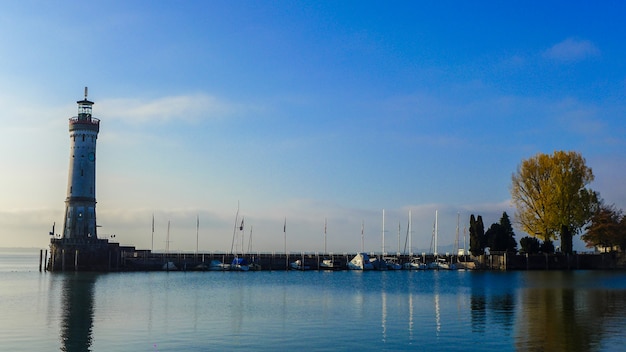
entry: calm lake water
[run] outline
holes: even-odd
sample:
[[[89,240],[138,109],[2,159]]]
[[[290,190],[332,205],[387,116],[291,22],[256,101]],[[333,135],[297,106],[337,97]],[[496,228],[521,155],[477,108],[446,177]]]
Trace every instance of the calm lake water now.
[[[0,351],[275,351],[279,350],[320,351],[399,351],[403,350],[440,351],[623,351],[626,338],[626,273],[601,271],[551,272],[406,271],[370,272],[168,272],[95,274],[85,273],[41,273],[37,271],[39,251],[0,251]]]

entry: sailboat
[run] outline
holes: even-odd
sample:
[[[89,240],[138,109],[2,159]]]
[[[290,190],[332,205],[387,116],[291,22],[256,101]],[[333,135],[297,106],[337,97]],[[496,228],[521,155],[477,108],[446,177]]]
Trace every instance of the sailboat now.
[[[178,270],[178,269],[175,264],[171,261],[168,261],[163,265],[162,270],[169,271],[173,271]],[[166,240],[166,250],[165,248],[166,255],[164,256],[168,257],[169,253],[170,233],[170,222],[168,219],[168,224]]]
[[[305,257],[304,253],[305,252],[301,253],[301,259],[298,259],[293,262],[290,263],[289,268],[293,270],[300,270],[302,271],[311,269],[310,266],[305,264]]]
[[[391,256],[385,257],[383,258],[387,264],[387,268],[390,270],[400,270],[404,267],[400,264],[399,254],[400,256],[400,238],[401,226],[399,222],[398,224],[398,249],[397,254],[398,256]]]
[[[364,251],[364,224],[362,221],[361,234],[361,252],[356,254],[347,264],[347,268],[350,270],[371,270],[375,268],[370,261],[369,257]]]
[[[339,267],[335,262],[332,257],[332,253],[331,255],[331,259],[326,256],[327,252],[327,221],[325,218],[324,225],[324,256],[322,260],[319,264],[320,269],[325,270],[332,270],[339,269]]]
[[[382,236],[382,260],[380,264],[384,266],[384,268],[378,270],[401,270],[402,268],[397,257],[387,256],[387,253],[385,251],[385,212],[383,208]],[[398,247],[399,245],[399,232],[398,233]],[[400,231],[400,226],[398,230]],[[399,248],[398,251],[399,253]]]
[[[383,259],[387,266],[387,269],[390,270],[400,270],[402,269],[402,265],[399,262],[398,258],[394,257],[384,257]]]
[[[249,270],[252,271],[258,271],[262,270],[262,269],[261,265],[256,261],[254,256],[251,256],[251,259],[249,265]],[[252,225],[250,228],[250,232],[248,246],[248,250],[249,256],[252,252]]]
[[[366,253],[362,252],[361,253],[357,253],[350,262],[349,261],[347,266],[349,270],[373,270],[374,268],[373,264],[370,262],[370,258],[369,257]]]
[[[212,259],[209,265],[209,271],[226,271],[230,270],[230,264],[227,264],[222,261],[216,259]]]
[[[233,235],[233,239],[231,247],[231,252],[234,256],[230,266],[230,270],[235,271],[248,271],[249,267],[248,263],[243,256],[243,237],[244,221],[243,217],[239,226],[236,224],[238,223],[239,203],[236,215],[234,228]],[[241,257],[237,254],[236,247],[239,242],[236,237],[237,237],[237,229],[238,227],[241,238],[241,246],[242,250]]]
[[[388,269],[387,264],[384,259],[385,253],[385,210],[383,209],[382,231],[382,236],[381,234],[382,242],[382,247],[381,256],[379,257],[371,258],[370,261],[372,264],[375,270],[384,271]]]
[[[433,251],[434,257],[434,261],[429,264],[429,269],[441,270],[439,269],[448,270],[453,269],[453,266],[444,258],[439,258],[438,253],[438,211],[436,210],[435,222],[434,227],[433,233],[434,253]]]
[[[409,261],[403,264],[403,268],[406,270],[423,270],[427,268],[425,263],[421,262],[419,257],[414,257],[412,250],[412,217],[411,210],[409,210],[409,219],[407,232],[409,245]]]

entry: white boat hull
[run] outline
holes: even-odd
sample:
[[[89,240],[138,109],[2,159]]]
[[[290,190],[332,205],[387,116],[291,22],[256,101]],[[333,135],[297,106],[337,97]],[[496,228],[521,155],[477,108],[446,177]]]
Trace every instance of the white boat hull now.
[[[347,266],[349,270],[372,270],[375,268],[374,267],[370,261],[368,255],[364,253],[358,253],[350,262],[349,261]]]

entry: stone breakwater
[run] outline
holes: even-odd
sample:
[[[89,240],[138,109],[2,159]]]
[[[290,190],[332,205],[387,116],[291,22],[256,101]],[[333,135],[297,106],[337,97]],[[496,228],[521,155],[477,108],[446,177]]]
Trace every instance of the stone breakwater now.
[[[141,250],[102,240],[80,243],[76,241],[52,240],[50,250],[40,250],[39,266],[40,270],[58,271],[98,271],[102,272],[175,270],[180,271],[207,270],[228,270],[232,262],[237,258],[244,259],[250,270],[348,270],[348,264],[357,253],[266,253],[260,252],[237,255],[229,253],[210,252],[196,253],[166,253]],[[436,256],[432,254],[422,254],[418,255],[367,253],[373,261],[391,260],[402,265],[409,262],[413,259],[427,265],[434,262],[441,261],[456,269],[467,270],[595,270],[626,269],[626,255],[613,253],[576,254],[526,254],[494,253],[480,256],[440,254]]]

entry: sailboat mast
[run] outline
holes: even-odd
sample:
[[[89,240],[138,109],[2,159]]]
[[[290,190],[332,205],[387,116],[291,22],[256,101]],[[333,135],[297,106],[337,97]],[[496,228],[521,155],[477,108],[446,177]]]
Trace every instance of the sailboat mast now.
[[[241,220],[241,225],[239,225],[239,236],[241,236],[241,256],[243,257],[245,251],[244,250],[243,244],[244,240],[243,227],[244,222],[244,218],[242,215]]]
[[[464,226],[464,233],[463,231],[464,237],[464,252],[463,250],[464,257],[467,253],[467,226]]]
[[[383,208],[383,212],[382,229],[382,255],[385,255],[385,211]]]
[[[322,253],[326,254],[327,248],[326,235],[328,234],[326,233],[327,227],[327,220],[325,217],[324,224],[324,252]]]
[[[361,253],[365,252],[364,251],[364,220],[362,220],[361,235]]]
[[[399,255],[401,252],[401,246],[400,239],[401,225],[399,221],[398,226],[398,249],[397,254]]]
[[[286,269],[290,268],[289,267],[289,257],[287,253],[287,249],[286,240],[287,239],[286,234],[286,218],[285,216],[284,222],[284,226],[283,230],[284,234],[284,251],[286,259],[285,266]]]
[[[166,254],[170,253],[169,252],[170,234],[170,221],[168,220],[167,234],[166,239]]]
[[[197,215],[196,237],[196,257],[198,253],[199,233],[199,215]]]
[[[459,227],[460,217],[460,213],[457,213],[457,222],[456,231],[455,246],[454,251],[455,249],[455,254],[458,255],[459,249]]]
[[[434,237],[434,255],[437,256],[438,252],[438,242],[437,244],[438,238],[438,210],[436,210],[435,226]]]
[[[152,216],[152,229],[151,246],[151,252],[154,251],[153,245],[154,241],[154,213]],[[53,231],[54,233],[54,230]]]
[[[231,254],[234,254],[235,236],[236,237],[237,226],[239,210],[239,200],[238,203],[236,215],[234,223],[233,231],[233,235],[231,245]]]
[[[409,254],[411,257],[413,253],[412,250],[412,217],[411,210],[409,210],[409,222],[408,226],[409,238]]]

